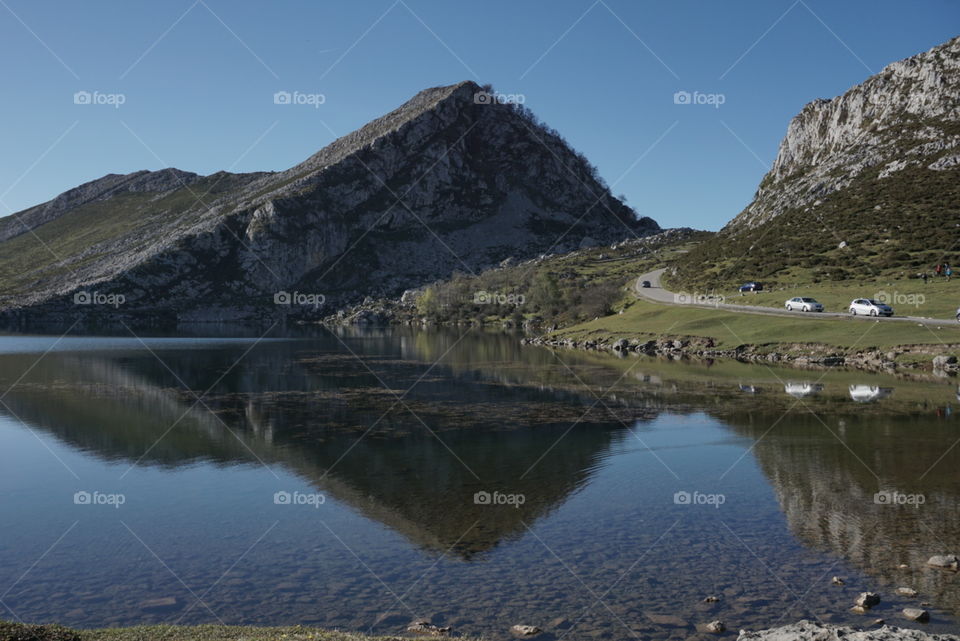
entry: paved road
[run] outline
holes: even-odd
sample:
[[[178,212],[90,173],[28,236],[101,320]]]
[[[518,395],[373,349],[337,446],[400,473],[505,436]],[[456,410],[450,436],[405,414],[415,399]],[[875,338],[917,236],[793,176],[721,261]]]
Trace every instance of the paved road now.
[[[637,297],[661,303],[685,305],[710,309],[718,309],[755,314],[782,316],[815,320],[844,318],[868,321],[897,322],[910,322],[931,325],[956,324],[956,319],[940,319],[905,316],[882,317],[854,316],[848,313],[828,312],[813,313],[797,312],[789,312],[783,309],[719,302],[697,301],[689,300],[690,297],[663,289],[661,285],[661,276],[666,270],[662,268],[641,275],[637,280],[634,287]],[[650,281],[651,287],[644,289],[641,285],[643,281]]]

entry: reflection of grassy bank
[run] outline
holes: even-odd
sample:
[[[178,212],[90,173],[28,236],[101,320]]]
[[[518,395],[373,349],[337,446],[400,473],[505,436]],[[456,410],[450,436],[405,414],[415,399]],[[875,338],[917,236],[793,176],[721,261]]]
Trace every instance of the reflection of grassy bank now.
[[[155,641],[159,640],[194,641],[324,641],[395,641],[396,637],[375,637],[366,635],[298,626],[274,627],[223,626],[215,625],[179,626],[159,625],[104,629],[74,630],[56,625],[29,625],[0,621],[0,641]]]
[[[605,337],[649,340],[658,337],[699,337],[712,339],[717,349],[731,349],[741,345],[769,346],[771,352],[791,348],[806,352],[811,344],[844,350],[887,349],[903,345],[928,345],[937,347],[937,352],[949,352],[944,346],[960,344],[960,327],[946,326],[941,328],[915,325],[911,323],[876,322],[857,319],[796,319],[778,316],[764,316],[710,309],[665,305],[637,300],[621,314],[601,318],[557,331],[550,336],[578,340],[595,340]]]

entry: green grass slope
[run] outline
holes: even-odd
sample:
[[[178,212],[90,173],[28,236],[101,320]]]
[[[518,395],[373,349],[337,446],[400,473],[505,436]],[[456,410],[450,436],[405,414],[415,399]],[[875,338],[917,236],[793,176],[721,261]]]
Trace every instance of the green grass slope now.
[[[730,290],[747,280],[760,280],[775,287],[825,283],[879,283],[916,277],[922,271],[932,272],[934,264],[947,262],[960,268],[960,165],[949,170],[934,171],[921,167],[908,168],[878,180],[879,168],[864,172],[847,188],[829,195],[816,207],[791,209],[749,231],[722,231],[675,262],[676,272],[671,283],[688,288]]]

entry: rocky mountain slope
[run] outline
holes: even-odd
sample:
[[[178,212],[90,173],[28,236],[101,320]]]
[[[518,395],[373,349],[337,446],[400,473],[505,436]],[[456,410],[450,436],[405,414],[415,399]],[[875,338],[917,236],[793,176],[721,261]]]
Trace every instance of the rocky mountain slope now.
[[[960,36],[929,51],[892,64],[839,97],[812,101],[791,121],[771,170],[763,179],[752,202],[709,243],[680,263],[680,279],[696,283],[724,284],[754,278],[797,279],[805,275],[827,279],[844,279],[864,272],[911,271],[950,259],[960,237],[960,116]],[[937,243],[929,243],[934,232]]]
[[[652,219],[642,218],[613,196],[589,162],[522,106],[480,98],[488,89],[464,82],[422,91],[401,107],[328,145],[307,160],[283,172],[199,175],[173,169],[107,176],[64,193],[53,200],[0,221],[0,310],[9,319],[69,320],[79,314],[161,320],[227,320],[283,315],[319,317],[337,306],[372,296],[391,296],[460,271],[471,273],[510,257],[523,258],[652,233],[660,229]]]

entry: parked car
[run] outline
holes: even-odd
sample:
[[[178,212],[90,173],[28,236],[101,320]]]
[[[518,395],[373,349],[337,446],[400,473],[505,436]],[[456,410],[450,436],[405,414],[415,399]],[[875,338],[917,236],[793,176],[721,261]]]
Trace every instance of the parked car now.
[[[651,282],[647,280],[643,280],[645,281],[642,281],[641,286],[643,288],[650,288],[651,286]]]
[[[873,299],[861,299],[852,300],[849,309],[850,313],[854,315],[883,316],[893,316],[894,310],[889,306]]]
[[[756,282],[747,282],[739,287],[739,290],[741,293],[746,292],[753,292],[762,291],[763,287],[762,283]]]
[[[824,308],[822,304],[812,298],[806,297],[795,297],[786,301],[785,305],[786,311],[792,311],[797,310],[805,312],[823,312]]]
[[[960,308],[958,308],[956,312],[956,316],[959,323],[960,321]]]

